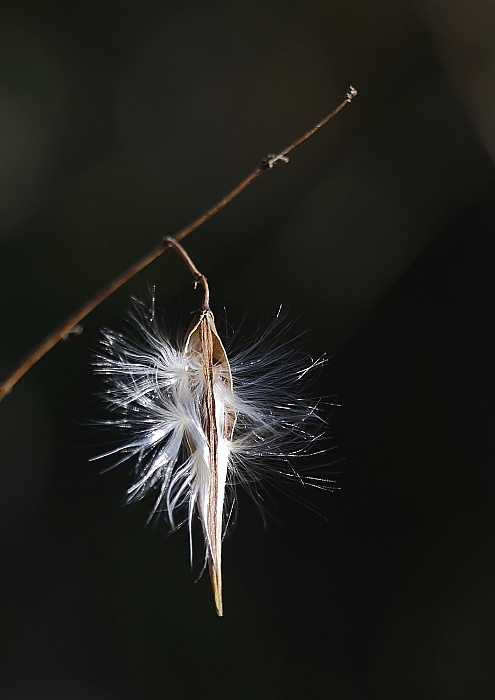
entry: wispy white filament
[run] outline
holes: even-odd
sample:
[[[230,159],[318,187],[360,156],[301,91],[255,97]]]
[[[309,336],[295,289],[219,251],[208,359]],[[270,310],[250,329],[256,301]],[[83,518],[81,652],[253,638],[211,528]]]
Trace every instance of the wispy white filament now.
[[[232,507],[235,486],[242,483],[255,495],[258,481],[282,476],[301,480],[293,465],[294,458],[313,452],[318,433],[314,428],[318,417],[314,406],[298,396],[298,389],[305,381],[308,371],[320,365],[323,361],[308,361],[278,339],[276,331],[262,334],[249,348],[225,362],[214,362],[213,367],[213,398],[207,402],[208,377],[205,373],[205,359],[195,346],[189,342],[182,346],[175,344],[159,330],[153,313],[147,313],[144,305],[136,305],[125,333],[105,329],[95,364],[96,371],[107,379],[104,396],[112,415],[105,423],[121,429],[125,437],[117,447],[100,456],[114,455],[118,464],[131,459],[137,476],[127,495],[129,502],[140,499],[151,491],[155,498],[150,517],[159,512],[164,513],[173,528],[185,518],[177,519],[177,513],[185,509],[190,535],[192,557],[192,534],[195,515],[201,521],[208,564],[221,571],[221,541]],[[215,469],[214,495],[212,499],[212,474]],[[221,589],[216,609],[221,611]]]

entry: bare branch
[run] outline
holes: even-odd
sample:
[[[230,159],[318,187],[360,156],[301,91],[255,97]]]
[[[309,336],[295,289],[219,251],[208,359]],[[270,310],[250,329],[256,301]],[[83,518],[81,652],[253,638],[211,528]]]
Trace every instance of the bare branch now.
[[[302,136],[277,155],[270,155],[263,159],[259,166],[254,170],[230,192],[202,215],[170,238],[165,238],[145,256],[112,281],[56,328],[17,365],[4,379],[0,385],[0,401],[11,392],[12,388],[22,376],[61,340],[65,339],[82,320],[113,293],[172,246],[174,241],[178,242],[197,229],[214,216],[233,200],[267,169],[272,169],[275,163],[280,162],[287,163],[289,153],[309,138],[343,109],[358,93],[351,85],[345,98],[337,107]]]

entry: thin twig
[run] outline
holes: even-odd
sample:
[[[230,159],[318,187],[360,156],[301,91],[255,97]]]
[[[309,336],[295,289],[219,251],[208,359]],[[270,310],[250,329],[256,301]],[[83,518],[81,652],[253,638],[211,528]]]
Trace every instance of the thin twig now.
[[[60,325],[25,357],[5,378],[0,385],[0,401],[11,392],[12,388],[25,373],[61,340],[66,338],[69,333],[92,311],[118,289],[173,245],[172,240],[178,242],[197,229],[214,216],[235,198],[266,170],[272,168],[276,162],[288,162],[287,154],[305,141],[337,114],[357,95],[357,91],[351,86],[344,100],[331,112],[301,137],[296,140],[288,147],[277,155],[270,155],[262,161],[258,167],[221,200],[199,217],[172,237],[164,239],[144,257],[111,282]]]
[[[203,288],[203,296],[201,310],[203,312],[209,311],[209,287],[205,275],[200,272],[187,252],[174,237],[164,239],[164,243],[168,242],[169,246],[170,247],[174,248],[184,261],[192,275],[194,280],[194,287],[195,289],[199,283]]]

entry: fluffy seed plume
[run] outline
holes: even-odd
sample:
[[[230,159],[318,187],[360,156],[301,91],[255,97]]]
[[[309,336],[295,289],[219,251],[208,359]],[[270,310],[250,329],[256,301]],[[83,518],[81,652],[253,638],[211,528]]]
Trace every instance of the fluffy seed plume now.
[[[262,355],[259,348],[267,342],[266,334],[247,351],[234,358],[231,366],[215,325],[209,302],[208,284],[182,247],[174,244],[203,290],[202,307],[181,345],[175,345],[158,329],[154,314],[146,313],[144,305],[137,305],[129,320],[133,331],[129,336],[106,329],[95,362],[95,370],[106,378],[105,398],[114,416],[105,423],[122,429],[126,435],[125,443],[101,456],[116,455],[119,464],[129,459],[135,462],[136,480],[128,491],[128,502],[138,500],[151,491],[156,495],[151,516],[163,511],[172,527],[176,527],[176,512],[186,508],[192,553],[192,534],[195,516],[200,520],[204,538],[206,555],[217,613],[222,616],[222,540],[230,515],[235,485],[242,483],[253,492],[259,480],[280,475],[301,479],[290,463],[292,458],[310,452],[317,437],[310,426],[314,423],[315,408],[296,396],[295,387],[320,361],[302,364],[294,360],[287,348],[274,346]],[[279,468],[272,467],[274,459],[279,461]]]

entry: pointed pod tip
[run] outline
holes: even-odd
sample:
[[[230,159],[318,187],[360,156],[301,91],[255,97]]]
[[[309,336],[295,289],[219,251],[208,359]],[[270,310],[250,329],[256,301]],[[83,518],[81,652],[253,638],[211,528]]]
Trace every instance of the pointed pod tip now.
[[[223,607],[222,586],[221,571],[210,559],[209,563],[210,571],[210,576],[215,607],[218,616],[221,617],[223,616]]]
[[[220,592],[217,588],[215,591],[214,589],[214,595],[216,612],[219,617],[223,617],[223,602],[222,597]]]

